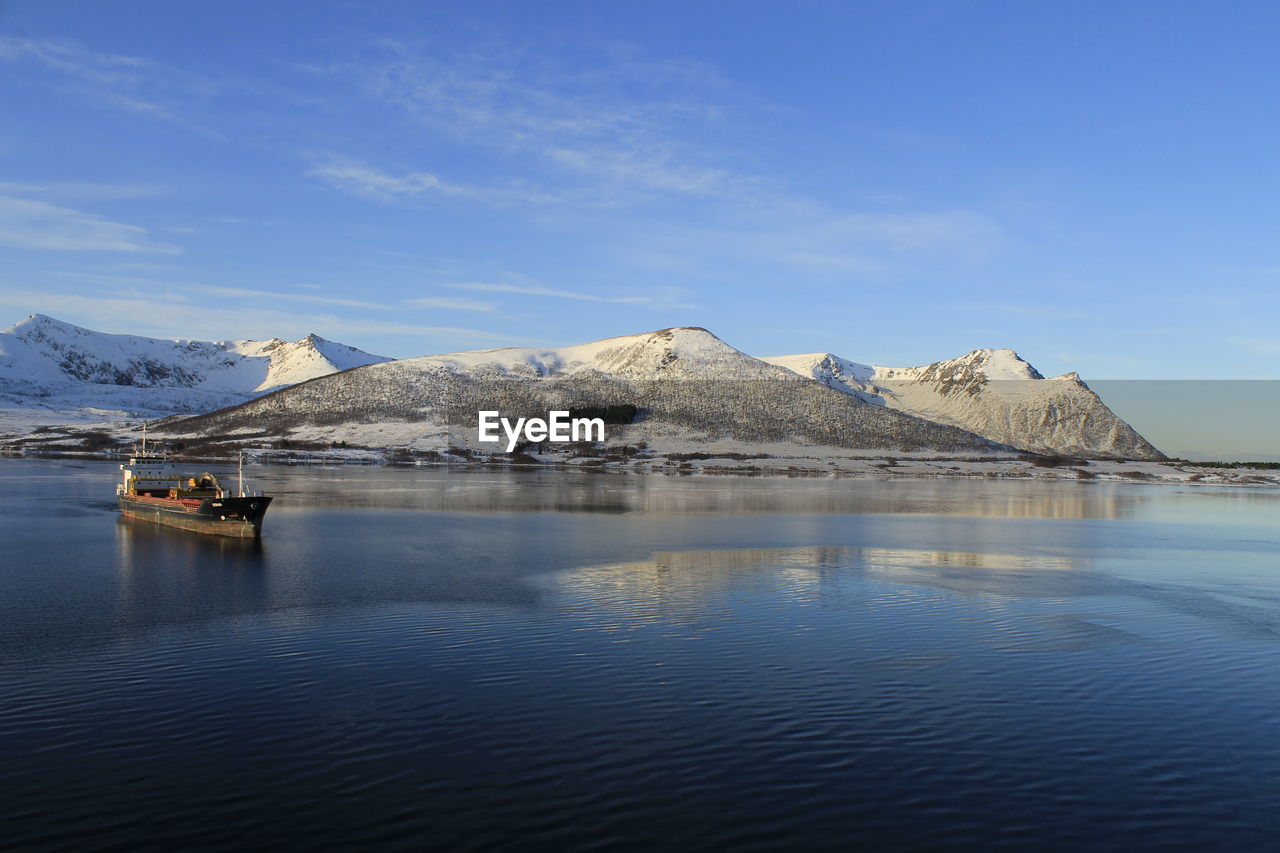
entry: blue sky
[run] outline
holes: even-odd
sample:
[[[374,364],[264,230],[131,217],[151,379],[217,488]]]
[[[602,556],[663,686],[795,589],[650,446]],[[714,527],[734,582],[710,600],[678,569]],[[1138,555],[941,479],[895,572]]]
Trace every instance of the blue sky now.
[[[107,331],[196,338],[298,337],[310,331],[391,357],[508,345],[562,344],[677,325],[702,325],[751,354],[823,351],[882,364],[922,364],[982,346],[1013,347],[1048,375],[1077,369],[1087,378],[1277,378],[1280,358],[1280,110],[1280,6],[1270,3],[787,2],[123,3],[7,1],[0,18],[0,326],[36,311]]]

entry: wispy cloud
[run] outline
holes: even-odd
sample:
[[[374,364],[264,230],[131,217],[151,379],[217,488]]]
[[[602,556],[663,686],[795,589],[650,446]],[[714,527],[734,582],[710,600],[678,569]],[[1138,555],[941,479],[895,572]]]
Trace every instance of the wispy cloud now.
[[[431,172],[411,172],[395,175],[374,168],[350,159],[336,158],[309,170],[308,175],[319,178],[335,188],[364,198],[381,201],[425,195],[436,195],[498,205],[521,203],[526,204],[543,204],[561,201],[558,196],[517,187],[491,187],[466,185],[446,182]]]
[[[51,270],[49,274],[60,279],[129,288],[134,293],[188,301],[187,295],[177,296],[171,288],[180,288],[190,292],[199,292],[205,285],[194,281],[179,279],[169,276],[159,279],[145,275],[131,275],[91,271],[71,270]]]
[[[309,175],[349,194],[388,203],[448,199],[509,208],[526,207],[541,227],[594,228],[579,217],[603,211],[630,216],[626,230],[610,240],[617,252],[645,264],[706,268],[716,256],[768,258],[768,262],[826,276],[886,276],[912,258],[934,256],[979,263],[1012,242],[994,218],[971,209],[909,209],[906,199],[843,208],[788,190],[780,176],[761,173],[749,146],[737,142],[781,109],[747,98],[710,66],[645,58],[623,48],[600,50],[589,74],[545,54],[533,56],[507,43],[461,53],[444,46],[385,40],[367,47],[360,60],[310,70],[330,78],[355,81],[366,96],[420,125],[426,149],[447,136],[469,145],[471,171],[488,169],[489,179],[454,180],[446,160],[428,162],[428,168],[393,168],[344,155],[332,155],[310,169]]]
[[[280,221],[264,219],[251,219],[239,217],[227,216],[213,217],[212,222],[225,225],[240,225],[258,227],[275,227],[281,225]]]
[[[655,300],[652,296],[635,295],[610,297],[584,292],[555,289],[534,285],[517,285],[502,283],[490,283],[472,282],[470,283],[449,283],[442,286],[459,289],[483,292],[513,294],[602,303],[641,304],[652,304]]]
[[[540,202],[552,200],[592,204],[634,202],[658,194],[706,197],[739,196],[745,181],[722,165],[733,153],[694,143],[689,125],[722,122],[731,90],[712,68],[694,63],[644,59],[623,51],[599,56],[594,71],[585,74],[544,55],[530,56],[508,46],[486,52],[454,53],[445,48],[385,40],[373,44],[359,60],[308,70],[328,76],[357,80],[366,96],[400,110],[419,124],[499,155],[526,173],[535,166],[554,191],[532,187],[522,188],[509,200],[485,187],[480,200]],[[405,175],[406,184],[369,186],[376,193],[419,192],[457,186],[431,172]],[[473,195],[472,187],[456,194]]]
[[[784,246],[772,253],[772,258],[785,264],[807,270],[844,276],[875,277],[884,275],[890,267],[884,261],[861,252],[852,251],[839,247],[821,247],[814,249],[797,249]],[[756,245],[756,251],[767,249],[767,240]]]
[[[491,303],[462,298],[434,297],[424,297],[407,300],[405,304],[409,307],[431,309],[454,310],[488,313],[492,313],[497,310],[497,306]]]
[[[177,265],[167,263],[137,262],[130,261],[128,262],[120,262],[109,265],[113,269],[132,272],[157,274],[156,273],[170,274],[178,269]]]
[[[670,143],[652,142],[646,145],[627,148],[600,146],[547,149],[544,153],[549,160],[567,169],[601,180],[614,187],[629,187],[647,191],[661,191],[680,195],[718,197],[745,193],[748,187],[758,183],[758,179],[736,176],[725,170],[681,161]]]
[[[55,73],[71,89],[93,105],[170,123],[219,139],[221,135],[194,121],[177,106],[188,100],[192,93],[210,91],[210,83],[182,69],[165,66],[145,58],[95,51],[74,40],[35,39],[12,36],[0,36],[0,60],[33,63]]]
[[[935,251],[972,257],[984,256],[1006,242],[1007,238],[998,224],[988,216],[969,211],[927,211],[900,213],[855,213],[838,216],[825,227],[832,238],[857,243],[877,244],[895,252]]]
[[[0,196],[0,243],[24,249],[68,251],[98,251],[176,254],[183,252],[179,246],[149,240],[146,228],[114,222],[99,216],[37,200]]]
[[[918,264],[936,262],[938,258],[977,264],[1013,243],[997,221],[977,211],[863,211],[852,213],[836,211],[812,201],[794,197],[778,205],[758,206],[730,217],[676,225],[666,221],[637,223],[628,228],[626,243],[619,248],[627,263],[686,275],[719,276],[728,264],[747,264],[831,279],[888,280]]]
[[[1051,319],[1103,319],[1103,315],[1097,312],[1084,311],[1077,308],[1067,308],[1051,305],[1035,305],[1008,303],[978,302],[964,302],[953,307],[959,310],[967,310],[985,312],[997,312],[1009,315]]]
[[[545,54],[532,55],[507,45],[486,51],[456,52],[438,45],[417,45],[385,39],[373,45],[360,61],[328,70],[361,79],[366,90],[379,99],[398,105],[422,121],[462,137],[516,150],[543,150],[571,140],[637,140],[658,138],[672,123],[714,119],[723,113],[723,106],[707,99],[708,89],[719,89],[718,100],[723,100],[725,82],[711,67],[699,64],[604,53],[596,57],[592,73],[560,64]]]
[[[208,285],[203,287],[204,291],[212,295],[258,300],[274,300],[369,309],[381,311],[395,310],[395,306],[339,297],[332,297],[310,294],[285,293],[244,288]]]
[[[143,75],[153,64],[143,58],[92,51],[72,40],[41,40],[12,36],[0,36],[0,59],[11,60],[32,59],[47,67],[84,80],[104,85],[136,84],[141,81]]]
[[[29,197],[34,196],[41,198],[76,202],[141,198],[166,195],[167,191],[159,187],[142,185],[124,185],[78,182],[0,182],[0,193]]]
[[[241,300],[253,303],[276,302],[315,304],[383,311],[397,311],[401,306],[311,293],[294,293],[215,285],[197,281],[175,279],[171,277],[154,277],[64,270],[51,272],[59,278],[93,282],[127,289],[112,294],[116,296],[159,298],[175,301],[190,301],[188,293],[202,297],[219,297],[224,304],[229,300]]]

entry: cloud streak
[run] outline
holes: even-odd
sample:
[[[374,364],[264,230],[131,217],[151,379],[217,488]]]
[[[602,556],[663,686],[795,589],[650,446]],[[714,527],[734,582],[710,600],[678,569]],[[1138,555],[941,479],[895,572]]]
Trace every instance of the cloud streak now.
[[[358,81],[364,96],[402,112],[421,126],[491,152],[526,171],[535,165],[558,191],[520,188],[514,201],[564,201],[599,205],[637,202],[658,195],[710,198],[741,196],[744,180],[722,165],[733,153],[692,143],[689,125],[722,122],[727,112],[723,103],[731,90],[711,68],[694,63],[651,60],[622,55],[602,55],[592,73],[563,67],[545,56],[530,56],[508,47],[487,52],[460,54],[432,47],[384,39],[373,44],[360,60],[308,69],[327,77]],[[437,191],[453,185],[431,172],[404,176],[410,186],[364,186],[377,192]]]
[[[231,287],[206,285],[201,288],[206,292],[216,295],[257,300],[276,300],[368,309],[382,311],[395,310],[395,306],[358,300],[309,294],[298,294]]]
[[[497,308],[495,304],[462,298],[436,297],[425,297],[406,300],[405,304],[410,307],[428,309],[453,310],[467,311],[485,313],[494,313]]]
[[[459,289],[483,292],[512,294],[601,303],[633,304],[642,305],[655,303],[655,299],[648,296],[632,296],[610,297],[583,292],[555,289],[534,285],[515,285],[503,283],[489,283],[474,282],[470,283],[449,283],[442,286]]]
[[[548,204],[563,200],[555,195],[513,187],[495,187],[473,186],[446,182],[431,172],[411,172],[395,175],[374,168],[350,159],[337,158],[311,169],[307,174],[320,179],[336,189],[364,198],[384,202],[398,199],[433,195],[483,203],[498,206],[516,204]]]
[[[989,217],[969,211],[937,211],[933,212],[888,213],[873,214],[856,213],[839,216],[826,225],[832,238],[857,243],[874,243],[896,252],[939,252],[976,258],[987,255],[1007,240],[1000,226]]]
[[[307,173],[340,191],[388,204],[448,200],[521,209],[541,226],[596,231],[631,215],[619,237],[605,238],[638,263],[702,269],[715,275],[716,252],[728,252],[730,261],[752,257],[795,270],[827,276],[886,278],[914,262],[932,256],[977,263],[999,252],[1012,242],[998,221],[980,211],[961,209],[903,209],[901,202],[881,211],[843,208],[787,190],[778,179],[743,167],[758,160],[737,139],[731,125],[748,115],[758,124],[778,108],[748,101],[708,66],[647,60],[619,51],[602,56],[586,77],[545,56],[532,57],[506,46],[462,54],[394,41],[381,41],[358,61],[312,70],[357,81],[366,96],[420,125],[427,146],[444,135],[466,143],[493,179],[479,183],[450,180],[444,159],[429,169],[394,169],[336,154]]]
[[[91,51],[76,42],[68,40],[41,40],[11,36],[0,36],[0,59],[18,61],[26,59],[33,60],[46,67],[85,81],[107,86],[138,84],[143,78],[143,74],[153,66],[148,60],[137,57]]]
[[[95,51],[73,40],[35,39],[0,35],[0,60],[39,65],[67,82],[67,86],[93,105],[170,123],[215,139],[224,139],[221,135],[187,118],[179,108],[195,93],[207,93],[212,87],[211,83],[181,69],[163,66],[145,58]]]
[[[183,250],[178,246],[149,240],[146,228],[109,221],[102,217],[43,201],[0,196],[0,243],[17,248],[58,251],[94,251],[178,254]]]
[[[80,182],[0,182],[0,194],[11,194],[19,196],[34,196],[74,202],[144,198],[168,195],[166,190],[154,186],[109,184]]]

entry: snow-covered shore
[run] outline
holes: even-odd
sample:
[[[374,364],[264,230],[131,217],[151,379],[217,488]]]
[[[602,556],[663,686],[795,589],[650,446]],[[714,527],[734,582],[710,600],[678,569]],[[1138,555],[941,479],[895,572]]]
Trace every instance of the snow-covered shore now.
[[[632,448],[605,448],[545,453],[485,454],[461,448],[423,451],[402,448],[269,446],[248,441],[242,445],[247,461],[266,464],[347,465],[422,465],[481,470],[514,469],[692,476],[747,476],[820,477],[887,480],[902,479],[969,478],[1040,481],[1111,482],[1188,485],[1280,487],[1280,468],[1248,467],[1247,463],[1225,467],[1176,461],[1087,460],[1028,456],[950,456],[945,454],[876,452],[852,453],[845,448],[779,446],[696,449],[636,450]],[[94,447],[92,441],[29,444],[0,441],[0,456],[78,456],[90,458],[120,458],[126,451],[118,444]],[[175,450],[175,458],[219,462],[229,460],[230,445],[215,452]]]

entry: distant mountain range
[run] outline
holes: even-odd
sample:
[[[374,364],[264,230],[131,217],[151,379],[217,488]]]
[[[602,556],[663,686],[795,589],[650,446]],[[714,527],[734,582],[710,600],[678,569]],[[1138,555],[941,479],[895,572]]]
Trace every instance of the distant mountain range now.
[[[1011,350],[976,350],[960,358],[919,367],[891,368],[861,364],[827,353],[755,358],[738,351],[703,328],[675,328],[554,349],[509,348],[391,360],[313,336],[292,343],[281,340],[221,342],[173,341],[98,333],[35,314],[0,334],[0,397],[12,407],[64,411],[83,423],[92,414],[141,417],[181,414],[157,426],[169,435],[234,439],[289,438],[382,446],[435,446],[468,443],[478,409],[495,408],[513,416],[538,416],[558,407],[579,410],[611,406],[636,413],[630,422],[610,426],[610,442],[689,448],[729,442],[745,450],[766,445],[816,445],[849,449],[983,453],[1014,451],[1151,459],[1162,455],[1107,408],[1074,373],[1047,380]]]
[[[305,441],[349,440],[368,445],[374,437],[423,448],[443,445],[479,447],[474,442],[477,411],[490,408],[512,418],[545,416],[548,411],[628,406],[636,411],[635,423],[615,424],[609,435],[611,443],[687,451],[717,443],[736,443],[738,452],[751,452],[766,444],[893,449],[899,451],[993,452],[1010,449],[954,426],[932,423],[887,408],[868,405],[851,396],[739,352],[702,328],[677,328],[550,350],[512,348],[405,359],[322,377],[228,409],[159,425],[170,435],[235,437],[265,433],[287,434]]]
[[[93,331],[35,313],[0,333],[0,405],[67,413],[76,421],[110,416],[159,417],[179,412],[204,412],[244,402],[261,394],[334,372],[389,360],[315,335],[291,342],[280,339],[209,342],[188,340],[166,340]]]

